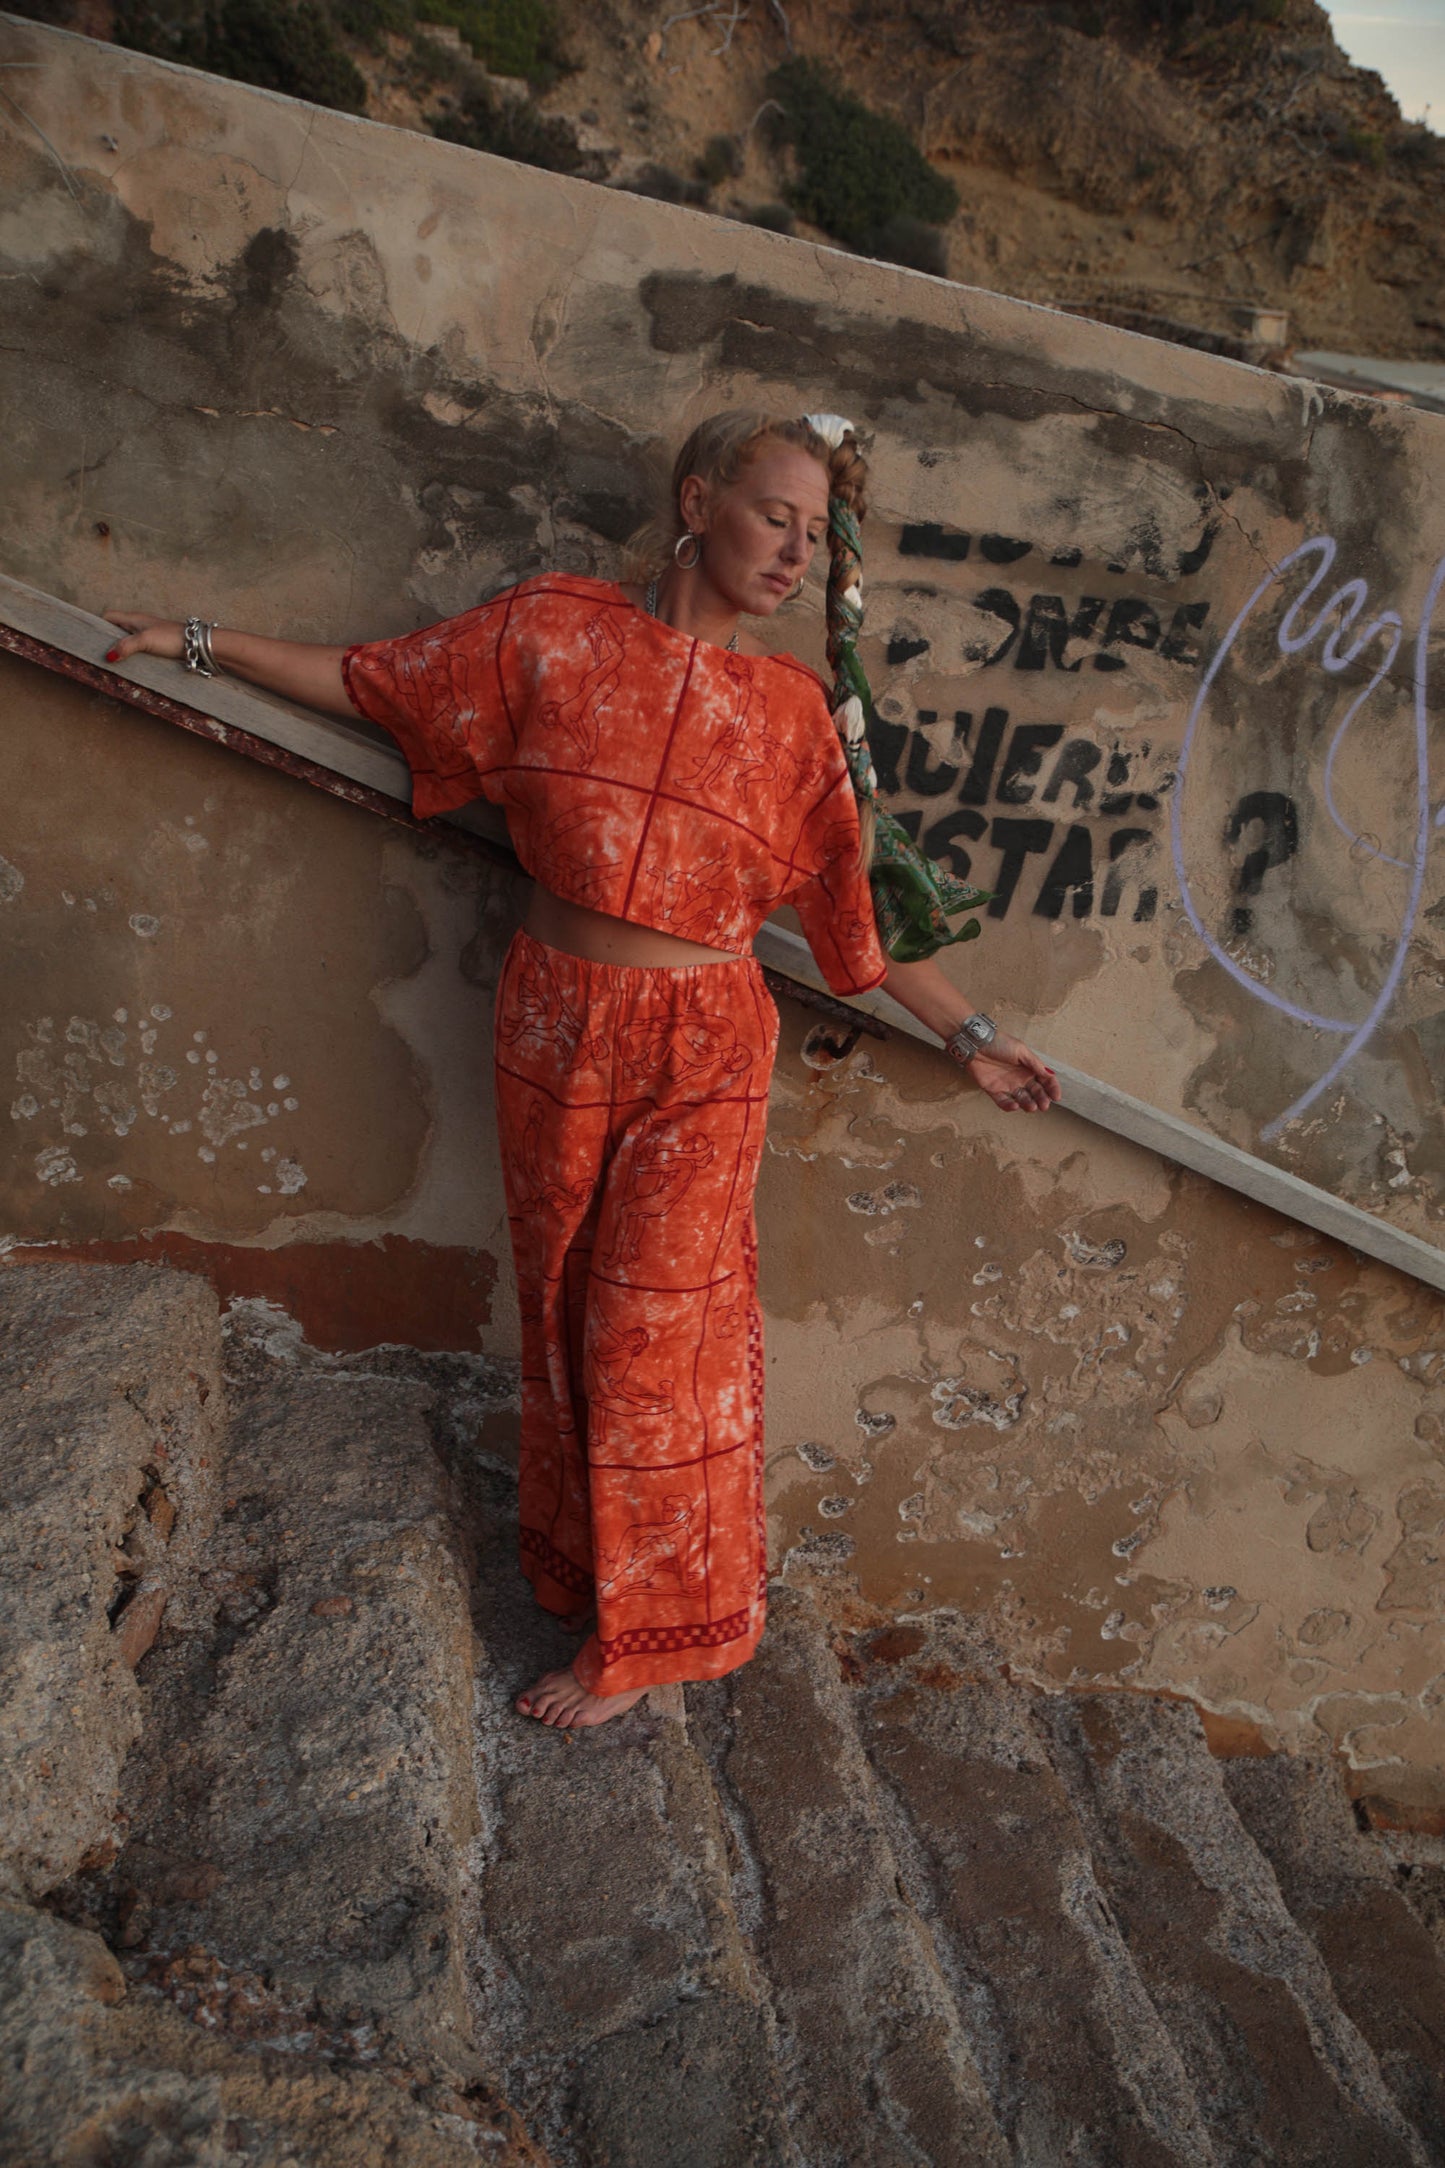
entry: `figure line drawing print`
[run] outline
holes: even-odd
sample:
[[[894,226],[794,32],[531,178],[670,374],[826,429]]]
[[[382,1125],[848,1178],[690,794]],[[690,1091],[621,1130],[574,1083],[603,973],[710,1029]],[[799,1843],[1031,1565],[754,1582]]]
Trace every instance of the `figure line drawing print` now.
[[[713,742],[701,750],[691,770],[679,776],[678,788],[689,791],[712,790],[727,778],[739,803],[746,808],[753,783],[774,783],[785,796],[808,791],[816,783],[816,763],[804,767],[769,730],[767,698],[749,667],[731,658],[722,667],[730,688],[733,709]]]
[[[653,1116],[641,1126],[619,1205],[615,1238],[606,1262],[609,1270],[625,1274],[626,1268],[641,1261],[649,1221],[660,1222],[686,1196],[698,1173],[706,1169],[717,1155],[713,1141],[699,1134],[671,1136],[666,1118]]]
[[[669,1591],[692,1596],[701,1585],[702,1575],[693,1503],[683,1494],[668,1494],[661,1500],[663,1517],[655,1521],[631,1524],[625,1531],[615,1552],[604,1561],[598,1587],[604,1594],[617,1594],[626,1590]]]
[[[1260,1130],[1261,1142],[1270,1142],[1323,1095],[1373,1036],[1390,1007],[1401,980],[1420,909],[1432,829],[1445,824],[1445,807],[1431,819],[1428,731],[1428,652],[1434,619],[1445,584],[1445,557],[1435,566],[1424,601],[1416,637],[1412,688],[1415,780],[1414,844],[1410,859],[1397,858],[1351,827],[1335,801],[1334,768],[1349,730],[1390,669],[1405,637],[1400,613],[1389,608],[1372,617],[1347,647],[1343,643],[1368,605],[1368,584],[1357,576],[1334,588],[1305,627],[1298,629],[1301,615],[1330,572],[1338,553],[1334,537],[1314,537],[1296,547],[1261,579],[1234,619],[1207,668],[1189,716],[1178,764],[1178,783],[1170,804],[1171,847],[1183,906],[1193,929],[1213,960],[1252,997],[1295,1022],[1345,1038],[1348,1043],[1310,1086]],[[1353,699],[1332,734],[1324,765],[1324,794],[1332,821],[1353,847],[1410,876],[1389,969],[1364,1019],[1352,1020],[1319,1013],[1274,990],[1239,963],[1206,927],[1195,897],[1184,836],[1184,805],[1192,755],[1215,682],[1257,608],[1295,566],[1317,559],[1308,582],[1286,610],[1275,635],[1279,652],[1287,657],[1303,653],[1338,612],[1339,622],[1324,641],[1318,660],[1325,672],[1338,677],[1381,638],[1382,656],[1362,691]]]
[[[598,612],[587,623],[584,636],[594,661],[570,698],[544,704],[539,717],[548,726],[560,725],[576,751],[579,761],[586,766],[596,761],[600,740],[601,710],[607,706],[618,685],[624,645],[621,634],[605,612]]]

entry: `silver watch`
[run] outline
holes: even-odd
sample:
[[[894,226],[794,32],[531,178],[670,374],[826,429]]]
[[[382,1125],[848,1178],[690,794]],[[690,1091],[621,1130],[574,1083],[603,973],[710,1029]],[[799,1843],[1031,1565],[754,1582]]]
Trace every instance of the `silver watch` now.
[[[998,1027],[992,1019],[981,1012],[975,1012],[965,1019],[958,1029],[946,1042],[946,1051],[958,1063],[965,1066],[979,1053],[987,1049],[996,1038]]]

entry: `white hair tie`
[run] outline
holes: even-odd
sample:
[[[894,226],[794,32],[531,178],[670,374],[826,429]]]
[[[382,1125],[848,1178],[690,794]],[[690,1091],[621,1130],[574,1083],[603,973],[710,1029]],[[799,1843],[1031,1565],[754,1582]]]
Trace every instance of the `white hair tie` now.
[[[854,425],[847,418],[831,413],[806,414],[803,420],[834,450],[838,450],[847,436],[855,434]]]

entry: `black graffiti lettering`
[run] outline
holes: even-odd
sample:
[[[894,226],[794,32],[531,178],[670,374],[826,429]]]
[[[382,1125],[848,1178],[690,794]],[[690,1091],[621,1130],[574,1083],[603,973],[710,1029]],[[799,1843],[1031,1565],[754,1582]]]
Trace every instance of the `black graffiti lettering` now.
[[[985,711],[970,767],[958,794],[962,804],[983,805],[988,799],[995,765],[1008,719],[1008,711],[1000,707],[990,707]],[[966,740],[972,717],[963,712],[955,719]]]
[[[895,633],[889,641],[886,653],[887,664],[891,666],[901,665],[919,655],[929,651],[930,643],[927,639]]]
[[[1116,745],[1111,751],[1105,780],[1107,789],[1099,804],[1099,813],[1104,816],[1122,815],[1131,810],[1134,800],[1134,793],[1119,788],[1131,778],[1131,759]],[[1142,750],[1147,753],[1147,744]]]
[[[1116,670],[1125,668],[1124,657],[1109,651],[1121,645],[1150,649],[1157,646],[1160,628],[1157,614],[1150,604],[1140,599],[1125,598],[1115,602],[1111,610],[1102,650],[1093,657],[1095,670]]]
[[[1062,546],[1051,554],[1048,561],[1051,565],[1063,568],[1075,568],[1082,562],[1082,550],[1076,546]]]
[[[1050,595],[1036,595],[1031,597],[1015,663],[1019,670],[1042,670],[1049,659],[1060,669],[1075,673],[1081,667],[1082,655],[1071,662],[1065,661],[1065,649],[1070,639],[1086,639],[1091,637],[1104,606],[1103,598],[1084,596],[1071,620],[1061,597]]]
[[[963,809],[945,816],[933,824],[924,835],[923,848],[931,856],[946,857],[950,869],[960,881],[971,879],[971,862],[969,854],[960,847],[956,839],[962,835],[975,843],[981,839],[988,826],[987,817],[973,810]]]
[[[1009,629],[1001,640],[991,646],[985,641],[964,643],[964,660],[987,665],[997,664],[1006,656],[1018,635],[1021,615],[1018,603],[1006,589],[992,588],[982,592],[973,599],[975,607],[986,614],[1001,618]]]
[[[1028,541],[996,534],[985,534],[980,537],[980,552],[987,562],[1002,565],[1013,564],[1030,552],[1032,546]]]
[[[961,562],[968,557],[971,539],[970,534],[946,529],[934,523],[921,523],[903,526],[898,546],[900,556],[928,557],[950,562]]]
[[[1073,805],[1075,810],[1089,806],[1093,797],[1094,784],[1090,779],[1103,757],[1102,749],[1087,739],[1075,738],[1068,741],[1055,764],[1041,795],[1043,802],[1055,803],[1066,784],[1072,784],[1074,790]]]
[[[894,817],[913,842],[918,842],[923,816],[922,809],[914,807],[895,812]]]
[[[1030,802],[1034,794],[1034,785],[1024,779],[1038,774],[1041,766],[1043,752],[1059,742],[1063,735],[1063,725],[1035,725],[1021,724],[1015,728],[997,787],[996,797],[1005,804],[1022,805]]]
[[[995,817],[991,825],[990,842],[1001,855],[1001,863],[991,885],[994,894],[987,908],[989,917],[1000,918],[1004,916],[1014,892],[1026,855],[1047,852],[1053,835],[1053,823],[1042,820],[1018,820]]]
[[[1211,604],[1207,601],[1182,604],[1174,612],[1168,631],[1160,643],[1160,653],[1169,660],[1188,665],[1195,665],[1201,660],[1199,646],[1190,639],[1190,634],[1202,627],[1208,616]]]
[[[869,732],[869,748],[873,761],[880,791],[886,794],[897,793],[901,787],[898,764],[908,745],[910,734],[908,726],[892,721],[877,713],[876,708]]]
[[[1061,916],[1066,897],[1072,894],[1072,913],[1077,920],[1089,915],[1093,900],[1093,873],[1092,844],[1089,829],[1072,825],[1051,865],[1034,905],[1034,914],[1055,920]]]
[[[1150,831],[1138,828],[1121,828],[1111,835],[1109,849],[1110,867],[1106,877],[1100,907],[1102,916],[1113,917],[1118,912],[1127,879],[1138,877],[1141,862],[1152,855],[1156,842]],[[1141,885],[1133,916],[1134,923],[1147,923],[1154,918],[1157,906],[1157,888]]]
[[[1192,549],[1180,553],[1178,561],[1178,577],[1189,577],[1201,571],[1211,552],[1213,544],[1222,523],[1215,519],[1207,519],[1198,542]]]
[[[1224,824],[1224,842],[1231,847],[1240,841],[1245,829],[1257,824],[1263,829],[1263,841],[1243,859],[1234,881],[1235,895],[1242,899],[1259,895],[1267,872],[1291,859],[1298,847],[1298,815],[1293,799],[1284,794],[1261,790],[1242,796]],[[1231,912],[1235,936],[1244,936],[1252,925],[1252,913],[1242,901]]]
[[[935,765],[932,745],[920,729],[910,734],[906,774],[906,788],[918,796],[937,796],[949,791],[958,780],[960,766],[940,759]],[[955,718],[953,749],[960,752],[967,745],[969,716],[961,711]],[[937,721],[936,711],[919,710],[919,723],[933,723]]]

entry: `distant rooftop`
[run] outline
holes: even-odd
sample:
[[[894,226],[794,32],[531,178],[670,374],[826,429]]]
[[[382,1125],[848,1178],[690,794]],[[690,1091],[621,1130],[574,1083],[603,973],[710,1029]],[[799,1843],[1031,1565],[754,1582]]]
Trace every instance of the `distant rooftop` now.
[[[1437,412],[1445,412],[1445,363],[1420,362],[1346,354],[1327,350],[1295,351],[1291,361],[1295,373],[1348,389],[1400,397],[1420,407]]]

